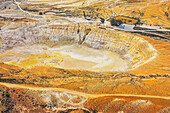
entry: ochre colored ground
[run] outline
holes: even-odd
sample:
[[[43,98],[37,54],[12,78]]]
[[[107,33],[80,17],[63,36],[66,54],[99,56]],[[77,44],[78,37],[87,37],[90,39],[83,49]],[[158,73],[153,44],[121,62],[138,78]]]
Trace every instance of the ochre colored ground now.
[[[41,96],[40,90],[44,88],[55,88],[58,90],[63,89],[62,91],[68,90],[77,94],[83,94],[88,97],[88,98],[84,105],[85,108],[93,112],[98,112],[111,113],[124,111],[127,113],[132,113],[132,111],[137,113],[154,113],[160,111],[163,113],[162,109],[168,112],[168,107],[170,104],[169,98],[170,92],[170,44],[161,40],[156,40],[150,37],[144,36],[137,34],[133,34],[143,38],[153,45],[158,52],[157,57],[151,61],[135,69],[129,71],[123,72],[100,73],[96,72],[84,71],[67,69],[63,69],[47,66],[37,66],[33,68],[29,69],[25,69],[12,65],[0,63],[0,83],[10,83],[12,84],[0,84],[0,111],[4,111],[9,110],[9,112],[13,112],[11,108],[15,108],[13,110],[20,111],[29,112],[33,113],[38,111],[42,113],[46,111],[52,112],[51,107],[46,102],[42,101]],[[146,6],[147,10],[143,20],[146,20],[149,24],[153,24],[157,23],[161,25],[169,26],[169,22],[162,11],[156,14],[152,12],[157,12],[157,8],[164,9],[163,4],[158,5],[147,7]],[[83,112],[83,110],[79,108],[76,108],[77,111],[72,110],[72,111],[65,110],[65,113],[69,113]],[[164,15],[159,19],[155,19],[155,16],[151,19],[147,19],[148,16],[157,15]],[[57,104],[57,100],[53,99],[53,107]],[[10,97],[6,97],[6,93],[10,93]],[[14,87],[13,88],[14,84],[19,84],[18,87]],[[126,14],[131,16],[128,10]],[[32,21],[27,19],[23,21]],[[58,111],[54,109],[55,113]],[[118,14],[122,14],[119,11]],[[167,1],[167,6],[169,3]]]
[[[48,66],[37,66],[30,69],[23,69],[19,67],[11,65],[0,63],[0,74],[1,76],[0,81],[3,82],[22,84],[27,84],[44,87],[54,87],[68,89],[87,93],[96,94],[122,94],[151,95],[170,96],[170,82],[169,78],[170,60],[169,54],[170,48],[170,44],[161,40],[156,40],[150,37],[144,36],[137,34],[132,34],[143,38],[147,41],[154,46],[158,53],[157,57],[151,61],[135,69],[125,72],[111,72],[107,73],[101,72],[95,72],[66,69],[62,69]],[[129,34],[131,33],[121,32],[124,33]]]
[[[159,52],[155,59],[135,69],[129,71],[111,72],[106,73],[102,72],[94,72],[79,70],[63,69],[47,66],[38,65],[38,66],[32,68],[24,69],[14,66],[1,63],[0,66],[0,82],[4,82],[22,84],[29,84],[37,86],[46,87],[52,87],[63,88],[87,93],[96,94],[130,94],[151,95],[170,96],[169,76],[170,72],[169,73],[170,65],[170,44],[161,40],[156,40],[151,37],[144,36],[137,34],[133,34],[125,32],[122,32],[122,34],[127,34],[136,36],[141,37],[147,41],[154,46],[154,48]],[[23,62],[29,63],[30,61],[24,60]],[[33,58],[35,60],[35,54]],[[40,58],[42,55],[38,55]],[[46,55],[42,56],[45,57],[46,59]],[[79,62],[74,63],[78,64]]]
[[[164,26],[169,28],[170,26],[169,14],[170,10],[168,7],[169,7],[170,3],[169,1],[163,2],[162,3],[158,2],[152,3],[154,1],[146,1],[148,2],[131,3],[127,4],[127,3],[122,4],[118,7],[114,7],[114,6],[110,8],[112,11],[119,15],[123,15],[133,17],[140,18],[140,20],[144,22],[146,24],[151,25],[155,25]],[[166,13],[168,14],[165,14]]]
[[[18,68],[15,66],[10,65],[10,69],[9,67],[8,69],[9,65],[1,63],[0,66],[0,71],[1,76],[0,81],[3,82],[18,84],[32,85],[44,87],[62,88],[71,90],[76,91],[93,94],[123,94],[142,95],[169,96],[170,94],[170,86],[169,76],[161,75],[153,74],[155,75],[148,75],[138,76],[125,73],[108,73],[94,72],[84,71],[60,69],[59,68],[44,66],[38,66],[31,69],[27,69],[25,70],[21,68]]]
[[[165,74],[169,75],[170,73],[170,43],[159,40],[156,40],[150,37],[144,36],[137,34],[134,35],[141,37],[147,41],[154,46],[154,47],[158,52],[158,54],[156,58],[149,62],[137,68],[130,71],[127,71],[127,73],[129,73],[137,75],[149,75],[154,74],[167,75]]]
[[[0,101],[3,101],[3,104],[0,103],[0,111],[17,112],[25,112],[34,113],[39,112],[43,113],[47,112],[68,113],[86,113],[91,111],[92,112],[113,113],[117,113],[122,111],[128,113],[136,112],[139,113],[147,113],[164,112],[168,111],[168,107],[170,103],[169,98],[156,96],[155,97],[147,96],[143,96],[143,97],[139,95],[134,96],[120,95],[91,95],[82,93],[74,92],[62,89],[49,88],[47,89],[35,87],[18,85],[6,84],[2,84],[1,82],[0,87],[0,93],[3,95],[0,95]],[[75,102],[73,103],[68,103],[63,104],[63,101],[67,102],[67,98],[57,98],[53,95],[59,93],[61,97],[63,96],[61,94],[75,95],[73,96],[77,97],[73,100],[69,100]],[[79,105],[75,105],[75,103],[77,103],[81,102],[81,97],[86,98],[86,101]],[[5,95],[9,93],[9,96]],[[50,98],[47,101],[46,98]]]

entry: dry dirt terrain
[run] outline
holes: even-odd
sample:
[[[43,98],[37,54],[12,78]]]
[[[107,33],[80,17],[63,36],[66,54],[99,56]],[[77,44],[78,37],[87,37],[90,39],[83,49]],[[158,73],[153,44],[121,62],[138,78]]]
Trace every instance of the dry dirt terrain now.
[[[168,113],[170,107],[166,107],[170,104],[169,102],[169,98],[160,96],[153,96],[131,95],[125,95],[127,94],[119,95],[95,95],[82,93],[71,91],[65,89],[45,88],[34,87],[32,86],[7,84],[5,83],[1,84],[1,102],[3,106],[1,106],[1,110],[3,110],[9,112],[22,112],[26,113],[39,112],[43,113],[47,112],[58,113],[94,113],[99,112],[110,113],[125,112],[130,113],[132,112],[137,113],[135,112],[141,113],[145,112],[146,113],[156,112],[163,113]]]
[[[5,113],[170,113],[170,45],[169,37],[148,36],[143,34],[120,31],[112,26],[107,24],[107,19],[111,19],[115,16],[120,19],[118,15],[122,15],[125,20],[129,18],[139,20],[145,24],[155,28],[160,27],[166,30],[170,28],[170,2],[167,0],[156,0],[152,1],[146,0],[67,0],[12,0],[0,0],[0,112]],[[99,18],[104,18],[106,23],[102,24]],[[85,16],[91,17],[91,20],[85,20]]]

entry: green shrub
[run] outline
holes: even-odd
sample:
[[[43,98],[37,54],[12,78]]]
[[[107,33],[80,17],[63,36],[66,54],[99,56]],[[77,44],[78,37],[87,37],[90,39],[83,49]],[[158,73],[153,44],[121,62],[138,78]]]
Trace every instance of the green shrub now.
[[[140,13],[140,16],[144,16],[144,13]]]
[[[112,26],[116,25],[116,20],[114,19],[111,20],[111,24]]]
[[[105,21],[105,19],[101,17],[100,16],[101,22],[102,23],[106,22]]]
[[[112,19],[111,21],[111,25],[114,26],[118,26],[122,24],[123,23],[122,20],[118,20]]]
[[[44,13],[40,12],[39,11],[39,15],[42,15]]]
[[[168,18],[169,14],[166,12],[165,13],[165,14]]]
[[[135,24],[135,25],[140,24],[141,24],[140,19],[138,19],[138,20]]]
[[[8,93],[6,93],[6,97],[9,97],[11,95]]]
[[[86,17],[85,11],[83,11],[83,16]]]

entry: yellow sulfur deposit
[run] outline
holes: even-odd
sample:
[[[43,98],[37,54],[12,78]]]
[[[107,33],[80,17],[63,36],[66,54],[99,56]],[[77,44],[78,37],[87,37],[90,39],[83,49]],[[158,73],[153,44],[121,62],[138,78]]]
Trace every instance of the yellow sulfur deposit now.
[[[60,64],[62,61],[63,60],[60,53],[55,53],[45,52],[42,54],[34,54],[26,56],[24,59],[19,61],[20,62],[12,61],[14,62],[10,62],[7,64],[11,64],[19,66],[25,68],[31,68],[35,66],[41,65],[45,65],[54,66]]]

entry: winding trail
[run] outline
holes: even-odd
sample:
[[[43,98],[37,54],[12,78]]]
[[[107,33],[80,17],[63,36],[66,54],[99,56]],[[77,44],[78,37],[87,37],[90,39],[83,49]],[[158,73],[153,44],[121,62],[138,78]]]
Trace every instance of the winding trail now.
[[[168,96],[159,96],[145,95],[141,95],[125,94],[89,94],[80,92],[74,91],[68,89],[60,88],[50,88],[36,87],[35,85],[35,87],[27,85],[20,85],[16,84],[4,83],[0,82],[0,85],[3,85],[7,87],[20,88],[28,89],[33,90],[42,90],[40,91],[44,90],[49,91],[53,90],[56,91],[61,91],[69,93],[76,94],[89,98],[95,98],[107,96],[113,96],[128,97],[139,97],[150,98],[159,99],[163,99],[170,100],[170,97]]]
[[[25,11],[20,7],[19,3],[20,5],[20,3],[16,2],[18,1],[14,0],[15,3],[22,12],[29,13]]]
[[[45,17],[43,16],[33,14],[23,10],[20,6],[20,3],[15,0],[14,1],[15,5],[16,4],[20,11],[22,11],[22,12],[30,15],[31,17],[31,15],[34,16],[38,16],[42,18],[43,19],[45,19]],[[38,18],[34,18],[32,19],[36,19]],[[40,20],[39,18],[38,20]]]

